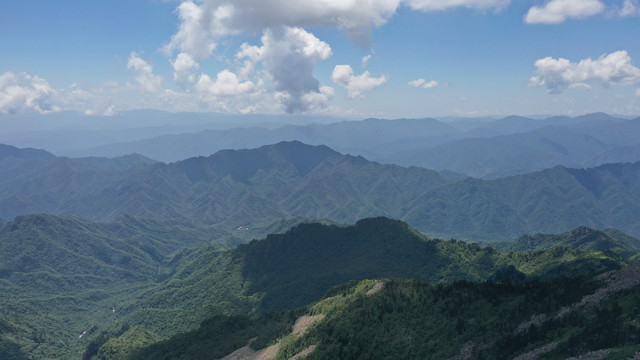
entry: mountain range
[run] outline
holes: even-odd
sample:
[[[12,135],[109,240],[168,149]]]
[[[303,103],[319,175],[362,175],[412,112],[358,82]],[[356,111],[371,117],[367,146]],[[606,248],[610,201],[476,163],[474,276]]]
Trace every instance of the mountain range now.
[[[67,148],[73,140],[65,141],[63,149],[51,142],[16,142],[22,145],[43,147],[68,156],[92,156],[115,157],[138,152],[149,158],[167,162],[178,161],[197,156],[207,156],[220,150],[258,147],[278,142],[295,140],[314,145],[326,145],[340,152],[363,156],[371,160],[407,166],[417,166],[487,179],[534,172],[558,165],[569,167],[592,167],[607,163],[640,161],[640,119],[629,120],[613,117],[603,113],[595,113],[572,118],[557,116],[539,120],[524,117],[512,116],[491,120],[470,119],[445,122],[434,119],[399,119],[393,120],[371,119],[318,124],[266,126],[228,125],[227,129],[216,126],[198,131],[187,128],[183,132],[168,131],[163,135],[160,130],[147,132],[149,137],[109,143],[102,141],[101,145],[90,147],[86,144],[75,149]],[[118,136],[123,140],[132,137]],[[88,144],[100,144],[94,140]]]
[[[484,280],[505,281],[545,281],[570,276],[582,276],[620,268],[628,262],[627,258],[602,250],[588,252],[561,247],[523,254],[502,254],[494,249],[460,241],[430,239],[400,221],[383,218],[364,219],[351,226],[343,226],[303,223],[282,234],[269,235],[228,251],[215,243],[216,232],[210,228],[177,222],[164,222],[123,217],[112,223],[96,223],[75,217],[59,217],[48,215],[29,215],[6,223],[0,231],[1,256],[0,301],[4,312],[0,315],[0,353],[3,359],[65,359],[78,356],[82,348],[98,351],[111,337],[118,337],[133,329],[149,343],[195,328],[205,319],[214,316],[258,316],[274,310],[290,310],[318,300],[333,287],[354,280],[386,278],[416,278],[428,281]],[[123,348],[129,348],[128,340],[121,339]],[[635,252],[630,246],[624,250]]]
[[[199,157],[169,164],[155,163],[143,157],[76,159],[55,157],[46,159],[6,157],[0,163],[0,218],[8,219],[29,213],[79,214],[95,220],[110,221],[124,214],[147,218],[174,219],[225,226],[227,231],[243,226],[263,226],[284,218],[303,217],[349,223],[365,217],[384,216],[405,220],[421,231],[434,236],[481,240],[508,240],[526,233],[560,233],[582,225],[597,228],[615,227],[634,236],[640,236],[637,216],[640,212],[640,162],[603,165],[587,169],[571,169],[560,166],[534,173],[491,180],[446,178],[431,170],[414,167],[408,168],[371,162],[362,157],[343,155],[325,146],[311,146],[296,142],[283,142],[251,150],[224,150],[208,157]]]

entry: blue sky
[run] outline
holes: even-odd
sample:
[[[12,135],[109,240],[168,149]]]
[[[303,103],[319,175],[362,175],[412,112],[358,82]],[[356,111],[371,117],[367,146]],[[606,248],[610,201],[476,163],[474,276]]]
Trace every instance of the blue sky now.
[[[640,115],[640,5],[637,0],[316,0],[303,1],[274,0],[196,1],[127,0],[68,1],[21,0],[0,2],[0,117],[24,111],[48,112],[70,110],[99,115],[144,108],[172,111],[209,111],[234,113],[317,114],[356,117],[403,117],[556,114],[580,114],[599,111],[625,115]]]

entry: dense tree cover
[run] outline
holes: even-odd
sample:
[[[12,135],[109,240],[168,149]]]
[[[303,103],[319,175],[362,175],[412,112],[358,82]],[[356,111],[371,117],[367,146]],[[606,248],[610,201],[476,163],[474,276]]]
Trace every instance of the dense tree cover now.
[[[624,256],[631,256],[640,250],[640,240],[632,237],[616,229],[609,229],[601,231],[582,226],[568,232],[560,234],[544,234],[524,235],[514,241],[506,242],[495,242],[487,243],[502,252],[524,252],[551,248],[561,246],[568,247],[584,251],[611,251]]]
[[[51,160],[8,158],[0,162],[0,217],[7,218],[29,213],[78,214],[103,221],[125,214],[151,218],[176,219],[219,224],[229,230],[244,226],[262,226],[280,219],[293,217],[324,218],[341,223],[354,222],[362,218],[382,215],[407,221],[421,231],[436,236],[481,240],[507,240],[526,233],[559,233],[584,225],[599,228],[614,227],[640,237],[640,225],[636,222],[640,207],[640,163],[610,164],[588,169],[570,169],[558,167],[534,173],[488,181],[468,178],[456,180],[444,178],[434,171],[413,167],[405,168],[394,165],[383,165],[358,157],[343,155],[323,146],[311,146],[296,142],[284,142],[251,150],[221,151],[208,157],[193,158],[169,164],[156,163],[122,167],[91,164],[74,159],[56,158]]]
[[[613,293],[591,308],[578,309],[559,317],[554,316],[563,308],[578,303],[584,296],[594,293],[603,284],[588,277],[541,282],[458,282],[433,284],[417,280],[385,279],[379,292],[370,293],[375,281],[352,282],[332,289],[325,299],[292,312],[274,313],[252,320],[244,317],[215,317],[203,322],[197,330],[174,337],[139,351],[131,357],[114,357],[113,360],[146,359],[194,359],[206,354],[211,358],[220,358],[247,344],[251,338],[268,339],[260,344],[252,342],[253,349],[261,349],[278,340],[281,345],[276,359],[288,359],[311,345],[316,347],[307,359],[449,359],[461,354],[478,359],[511,359],[549,344],[556,343],[542,358],[549,359],[563,359],[602,349],[612,349],[612,356],[630,356],[640,349],[636,344],[640,341],[638,302],[640,298],[640,287]],[[297,315],[304,314],[325,314],[325,318],[312,325],[301,338],[291,334],[291,325]],[[543,320],[522,326],[535,317]]]
[[[276,235],[228,250],[207,241],[218,233],[215,228],[195,226],[187,223],[154,221],[125,217],[111,224],[99,224],[73,217],[62,218],[48,215],[35,215],[16,219],[0,230],[0,268],[4,269],[0,283],[0,301],[8,328],[0,336],[9,352],[16,343],[20,351],[35,359],[72,357],[99,338],[105,339],[97,348],[112,347],[102,353],[113,353],[118,344],[132,343],[130,350],[152,341],[196,328],[202,320],[213,316],[242,315],[254,317],[271,310],[286,310],[296,308],[317,300],[333,286],[353,280],[389,277],[415,278],[430,281],[481,280],[518,281],[573,276],[618,268],[627,260],[607,252],[586,253],[568,248],[557,248],[530,253],[501,254],[493,248],[453,240],[445,241],[427,238],[403,222],[382,218],[365,219],[352,226],[343,226],[302,223],[284,234]],[[115,321],[126,322],[137,329],[118,341],[123,335],[101,337],[106,324]],[[175,251],[180,247],[198,241],[206,243],[193,248]],[[287,222],[264,228],[282,228]]]

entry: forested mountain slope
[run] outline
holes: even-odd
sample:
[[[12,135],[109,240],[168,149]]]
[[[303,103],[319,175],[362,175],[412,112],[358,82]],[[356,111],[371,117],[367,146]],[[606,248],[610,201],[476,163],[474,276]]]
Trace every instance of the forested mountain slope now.
[[[0,165],[3,186],[0,190],[0,219],[31,213],[79,214],[98,220],[111,220],[124,213],[147,218],[180,219],[204,223],[224,224],[228,230],[243,226],[263,226],[283,218],[297,217],[324,218],[341,223],[354,222],[363,217],[386,216],[406,220],[421,231],[437,236],[485,240],[505,240],[527,233],[560,233],[582,225],[599,228],[617,228],[634,236],[640,236],[637,215],[640,211],[640,163],[610,164],[588,169],[571,169],[558,167],[534,173],[488,181],[470,178],[459,180],[445,179],[433,171],[414,167],[407,168],[370,162],[361,157],[342,155],[324,146],[311,146],[296,142],[285,142],[250,150],[225,150],[208,157],[200,157],[169,164],[142,164],[117,171],[85,166],[72,159],[60,158],[28,164],[14,158]]]

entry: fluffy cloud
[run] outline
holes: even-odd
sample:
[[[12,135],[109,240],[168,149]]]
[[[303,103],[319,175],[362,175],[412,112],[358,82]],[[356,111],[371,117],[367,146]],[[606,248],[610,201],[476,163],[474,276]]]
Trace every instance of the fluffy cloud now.
[[[234,96],[246,94],[255,91],[256,87],[252,82],[248,81],[241,82],[235,74],[228,70],[224,70],[217,74],[216,80],[214,81],[206,74],[201,75],[195,86],[196,93],[206,94],[214,96]]]
[[[604,11],[606,7],[600,0],[550,0],[543,6],[535,6],[529,9],[524,19],[525,23],[536,24],[534,23],[554,24],[561,23],[570,18],[586,18],[600,13]]]
[[[503,8],[509,4],[511,0],[308,0],[304,1],[276,0],[188,0],[181,3],[176,10],[180,20],[179,28],[164,49],[169,52],[177,51],[188,53],[198,60],[205,58],[214,50],[218,41],[225,36],[241,33],[260,33],[265,29],[283,26],[294,27],[323,26],[335,26],[344,31],[356,42],[366,45],[370,40],[371,28],[384,25],[396,12],[401,5],[422,11],[434,11],[460,7],[480,9]]]
[[[47,81],[37,76],[33,76],[26,73],[18,73],[6,72],[0,75],[0,115],[14,113],[24,109],[32,109],[41,113],[45,113],[59,110],[58,108],[51,105],[48,102],[53,95],[55,95],[55,90],[51,88]]]
[[[130,55],[127,65],[127,69],[132,70],[136,73],[135,79],[138,84],[144,91],[151,92],[158,92],[162,91],[162,77],[158,75],[153,75],[153,67],[144,60],[139,57],[137,53],[133,52]]]
[[[195,61],[193,57],[187,53],[180,53],[173,62],[171,61],[174,71],[174,80],[179,84],[183,86],[195,82],[195,77],[194,72],[199,69],[199,64]]]
[[[462,7],[484,10],[489,9],[497,9],[499,10],[504,8],[510,4],[510,0],[404,0],[403,2],[413,9],[425,11],[434,11],[445,10],[453,8]]]
[[[428,82],[424,79],[420,78],[409,82],[408,84],[414,87],[433,88],[437,87],[439,84],[436,80],[432,80]]]
[[[640,83],[640,69],[632,65],[630,56],[624,50],[606,54],[595,60],[588,58],[575,63],[563,58],[556,59],[549,57],[537,60],[535,63],[536,71],[539,75],[531,78],[528,84],[533,87],[546,87],[549,93],[560,93],[568,87],[584,87],[589,82],[593,82],[600,83],[605,86],[624,85],[632,85]]]
[[[624,17],[639,16],[640,14],[640,5],[639,7],[636,0],[624,0],[623,6],[622,7],[619,12],[619,16]]]
[[[354,75],[353,69],[348,65],[337,65],[332,72],[331,78],[333,82],[347,88],[347,93],[349,98],[355,98],[363,96],[363,94],[372,90],[388,81],[388,76],[384,75],[377,78],[371,76],[369,72],[367,71],[360,75]]]
[[[273,98],[278,99],[289,113],[303,111],[320,106],[333,95],[332,88],[321,88],[319,81],[312,76],[315,63],[331,57],[331,47],[303,28],[315,26],[335,27],[343,31],[356,43],[365,47],[371,43],[371,29],[385,25],[401,5],[420,11],[435,11],[458,7],[481,9],[501,8],[509,4],[510,0],[309,0],[303,1],[275,0],[183,0],[176,9],[179,19],[178,29],[163,49],[170,58],[176,82],[183,86],[197,85],[200,92],[212,93],[211,89],[218,89],[219,79],[214,80],[201,74],[199,78],[195,74],[200,67],[199,63],[210,57],[215,50],[219,42],[230,36],[241,34],[262,34],[262,44],[258,46],[243,45],[235,57],[243,64],[234,73],[236,84],[228,73],[223,74],[230,82],[229,87],[251,81],[256,84],[256,76],[273,86]],[[367,73],[341,80],[343,85],[348,81],[349,94],[353,98],[387,81],[387,77],[373,78]],[[362,66],[366,68],[370,55],[362,58]]]
[[[245,67],[253,68],[257,62],[260,62],[272,81],[276,91],[282,93],[279,98],[285,106],[285,110],[289,113],[300,112],[309,110],[309,98],[324,98],[330,93],[321,91],[319,81],[313,77],[313,70],[316,62],[329,58],[332,54],[331,46],[320,40],[310,33],[299,27],[282,27],[273,30],[269,29],[263,33],[262,47],[243,45],[237,55],[238,59],[246,59]]]

